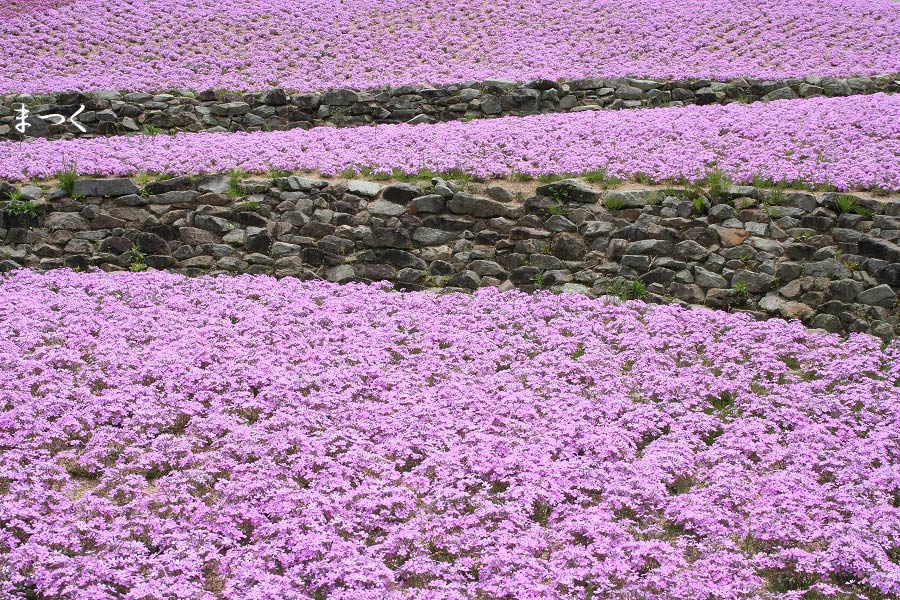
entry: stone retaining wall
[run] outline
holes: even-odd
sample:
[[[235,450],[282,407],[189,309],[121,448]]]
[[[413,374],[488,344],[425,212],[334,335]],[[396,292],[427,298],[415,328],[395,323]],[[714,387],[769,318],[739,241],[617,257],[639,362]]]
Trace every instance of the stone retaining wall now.
[[[566,82],[538,81],[522,84],[500,81],[450,85],[438,87],[406,86],[365,91],[342,89],[319,93],[294,94],[277,88],[263,93],[239,94],[209,90],[204,92],[176,91],[161,94],[104,92],[90,94],[62,93],[44,96],[6,95],[0,108],[0,139],[23,139],[16,129],[16,112],[23,102],[31,110],[26,136],[56,138],[105,136],[142,132],[282,130],[327,125],[343,127],[380,123],[420,123],[586,110],[714,104],[900,91],[900,74],[842,79],[813,77],[778,81],[739,79],[727,82],[703,80],[661,81],[628,78],[575,80]],[[36,115],[59,114],[69,117],[83,104],[87,109],[77,117],[88,132],[82,133],[72,124],[51,125]]]
[[[796,318],[828,331],[865,331],[887,338],[898,329],[897,293],[900,288],[900,204],[832,193],[774,192],[742,185],[713,193],[693,190],[602,191],[575,179],[543,185],[526,197],[499,186],[465,190],[453,182],[434,180],[425,189],[409,184],[382,184],[365,181],[333,182],[297,177],[234,180],[222,174],[155,181],[141,186],[128,179],[77,180],[69,192],[27,185],[17,190],[0,183],[0,262],[0,271],[24,266],[38,269],[98,267],[107,271],[156,268],[194,275],[209,273],[252,273],[321,278],[336,282],[389,280],[406,290],[439,289],[472,290],[482,286],[618,295],[751,312],[758,317]]]

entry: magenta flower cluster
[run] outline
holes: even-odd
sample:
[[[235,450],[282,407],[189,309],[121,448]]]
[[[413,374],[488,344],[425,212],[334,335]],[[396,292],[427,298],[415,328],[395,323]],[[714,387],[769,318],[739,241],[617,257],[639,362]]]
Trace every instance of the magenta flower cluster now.
[[[150,0],[71,0],[58,9],[25,11],[0,23],[0,93],[111,89],[137,91],[173,88],[255,90],[278,86],[307,91],[338,87],[366,88],[374,86],[427,83],[436,84],[497,78],[517,80],[628,76],[682,79],[692,77],[723,80],[745,76],[767,79],[819,75],[848,76],[900,72],[900,12],[890,0],[496,0],[487,3],[464,0]]]
[[[186,278],[166,273],[120,274],[16,271],[0,280],[0,597],[99,600],[328,598],[333,599],[615,599],[680,600],[898,597],[900,587],[900,345],[853,333],[846,341],[779,320],[755,322],[745,315],[630,302],[618,305],[577,295],[481,290],[473,296],[392,293],[386,286],[338,285],[259,276]]]
[[[4,0],[0,8],[0,18],[5,20],[10,19],[20,19],[24,18],[33,19],[36,17],[40,19],[46,19],[50,12],[74,1],[75,0]]]
[[[652,180],[701,180],[711,168],[718,168],[738,182],[750,182],[755,175],[773,181],[829,184],[839,189],[870,188],[900,189],[900,96],[880,94],[839,98],[621,111],[598,111],[492,119],[429,125],[384,125],[354,128],[320,128],[282,132],[180,134],[173,136],[125,136],[79,140],[0,143],[0,177],[14,180],[50,177],[74,163],[82,174],[118,176],[144,172],[192,174],[240,169],[261,173],[272,169],[316,171],[332,175],[348,169],[401,170],[411,175],[423,169],[442,171],[458,169],[482,178],[501,177],[514,173],[536,176],[553,173],[580,173],[604,168],[611,177],[630,178],[640,173]]]

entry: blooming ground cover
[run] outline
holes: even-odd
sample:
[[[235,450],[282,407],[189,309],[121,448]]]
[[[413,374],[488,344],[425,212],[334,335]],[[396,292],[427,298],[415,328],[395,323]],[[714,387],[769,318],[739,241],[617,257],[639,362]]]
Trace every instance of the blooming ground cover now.
[[[11,179],[50,177],[74,164],[82,175],[130,175],[139,172],[192,174],[240,169],[262,173],[271,169],[309,170],[335,175],[349,169],[406,172],[459,170],[480,177],[501,177],[514,173],[532,176],[605,170],[608,176],[627,179],[640,174],[652,180],[700,180],[715,166],[737,182],[750,182],[755,176],[769,180],[833,186],[838,189],[865,188],[900,189],[900,95],[875,95],[759,103],[542,115],[426,125],[390,125],[251,133],[185,133],[172,136],[126,136],[77,140],[0,143],[0,177]]]
[[[58,8],[73,0],[5,0],[0,7],[0,18],[6,19],[21,18],[26,17],[32,19],[37,15],[44,15],[50,11]]]
[[[152,90],[171,88],[256,90],[278,85],[303,91],[344,86],[361,88],[412,83],[442,83],[503,77],[515,80],[621,76],[730,79],[735,77],[780,78],[819,75],[848,76],[900,72],[900,12],[890,0],[497,0],[485,3],[466,0],[132,0],[117,2],[94,0],[46,1],[27,11],[28,3],[15,0],[5,14],[17,14],[0,22],[0,93],[109,89]]]
[[[856,333],[845,341],[781,321],[755,322],[743,315],[630,302],[619,307],[581,296],[482,290],[473,296],[391,292],[382,286],[339,285],[255,276],[186,278],[170,274],[118,274],[16,271],[0,280],[0,596],[98,600],[109,598],[249,599],[292,598],[625,598],[666,599],[801,598],[888,598],[900,593],[900,348]]]

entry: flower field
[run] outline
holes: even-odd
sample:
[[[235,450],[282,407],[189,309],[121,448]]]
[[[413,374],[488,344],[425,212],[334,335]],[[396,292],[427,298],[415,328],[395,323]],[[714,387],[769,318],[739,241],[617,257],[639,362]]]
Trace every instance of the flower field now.
[[[900,72],[900,17],[890,0],[651,0],[504,0],[483,3],[460,0],[358,0],[297,2],[293,0],[184,0],[21,2],[17,0],[0,12],[0,92],[9,93],[110,89],[138,90],[227,88],[242,91],[280,86],[302,90],[478,80],[631,76],[728,79],[746,76],[766,79],[820,75],[850,76]]]
[[[33,19],[37,15],[42,15],[60,7],[66,4],[67,0],[5,0],[2,6],[0,6],[0,18],[9,19],[28,17]]]
[[[715,106],[654,109],[635,111],[596,111],[427,125],[385,125],[344,129],[329,128],[253,133],[209,133],[101,138],[87,140],[0,142],[0,177],[12,179],[51,177],[74,163],[83,175],[130,175],[140,171],[160,173],[197,173],[237,169],[263,173],[273,169],[318,171],[329,175],[362,168],[389,172],[396,169],[412,174],[424,169],[439,171],[459,170],[481,177],[501,177],[514,173],[535,176],[554,173],[580,173],[604,168],[609,176],[626,179],[641,174],[653,180],[700,180],[715,166],[736,181],[749,183],[755,175],[769,180],[834,186],[839,189],[868,188],[900,189],[900,96],[880,95]]]
[[[0,600],[884,600],[900,598],[900,95],[900,1],[883,0],[0,0]]]
[[[647,598],[888,598],[900,593],[900,345],[857,334],[849,338],[811,333],[798,323],[752,321],[747,316],[630,302],[619,306],[575,295],[480,292],[473,296],[393,293],[384,288],[253,277],[189,279],[169,274],[33,273],[19,270],[0,281],[0,596],[64,599],[187,598]]]

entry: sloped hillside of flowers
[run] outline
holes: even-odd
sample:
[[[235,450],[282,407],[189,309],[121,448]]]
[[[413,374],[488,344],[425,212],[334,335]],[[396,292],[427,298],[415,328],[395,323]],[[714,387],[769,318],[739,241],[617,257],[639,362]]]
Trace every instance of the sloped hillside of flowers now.
[[[18,270],[0,282],[0,596],[63,599],[162,598],[447,598],[890,598],[900,593],[900,346],[857,334],[845,341],[778,320],[755,323],[746,316],[632,302],[618,306],[579,296],[490,291],[441,297],[370,287],[254,277],[189,279],[167,274],[32,273]]]
[[[27,17],[33,19],[36,17],[44,19],[54,10],[74,1],[75,0],[5,0],[0,8],[0,17],[7,19],[13,19]]]
[[[0,24],[0,93],[118,89],[141,90],[225,88],[244,91],[280,86],[302,90],[465,81],[498,78],[518,80],[624,76],[728,79],[745,76],[765,79],[866,75],[900,72],[900,18],[891,0],[597,0],[500,0],[489,2],[462,0],[272,0],[264,2],[241,0],[87,0],[27,2],[15,0]]]
[[[60,141],[0,142],[0,178],[51,177],[74,166],[81,175],[132,175],[137,172],[192,174],[238,169],[254,172],[308,170],[334,175],[346,170],[371,169],[378,172],[460,171],[482,177],[579,173],[603,169],[608,176],[626,179],[641,176],[656,181],[701,180],[715,167],[735,181],[749,183],[757,176],[770,181],[832,186],[841,189],[866,188],[900,189],[900,95],[877,94],[873,95],[720,106],[695,106],[627,111],[599,111],[423,125],[386,125],[340,129],[326,127],[282,132],[190,134],[118,137]]]

